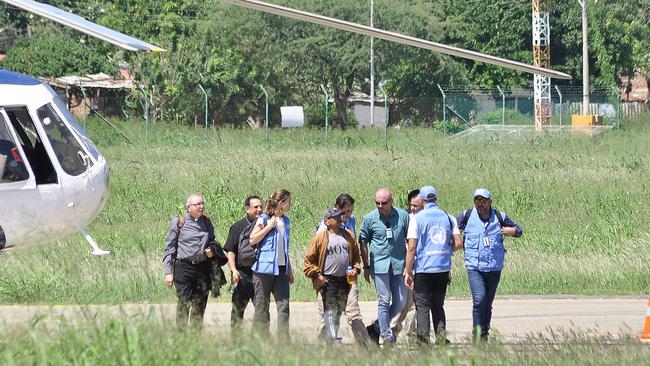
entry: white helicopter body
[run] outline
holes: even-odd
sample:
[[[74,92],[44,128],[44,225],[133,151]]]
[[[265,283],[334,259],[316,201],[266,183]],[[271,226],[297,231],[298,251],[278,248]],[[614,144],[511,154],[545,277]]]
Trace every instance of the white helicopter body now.
[[[106,201],[109,176],[107,162],[74,119],[63,103],[49,86],[27,76],[0,69],[0,173],[0,241],[0,245],[17,247],[56,240],[81,230],[100,212]]]

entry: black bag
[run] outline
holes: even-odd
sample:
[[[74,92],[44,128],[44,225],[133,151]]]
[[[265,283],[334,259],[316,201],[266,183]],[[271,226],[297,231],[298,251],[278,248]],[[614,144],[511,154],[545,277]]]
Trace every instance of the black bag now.
[[[250,243],[250,236],[255,226],[256,221],[254,221],[244,228],[240,235],[238,239],[237,258],[237,265],[240,267],[251,267],[256,260],[257,256],[256,250]]]

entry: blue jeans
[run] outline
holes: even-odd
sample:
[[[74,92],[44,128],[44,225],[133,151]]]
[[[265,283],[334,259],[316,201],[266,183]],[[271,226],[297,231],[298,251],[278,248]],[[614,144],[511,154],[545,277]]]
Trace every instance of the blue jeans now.
[[[374,278],[378,302],[378,320],[380,329],[380,333],[385,342],[395,342],[395,337],[391,329],[390,324],[391,319],[397,314],[401,312],[407,301],[407,296],[408,292],[402,274],[395,274],[389,273],[379,274],[375,273]]]
[[[489,336],[489,331],[492,314],[492,304],[496,294],[496,290],[500,281],[501,271],[488,272],[484,272],[468,269],[468,278],[471,290],[473,303],[473,331],[476,336],[477,326],[480,327],[480,337],[485,339]]]

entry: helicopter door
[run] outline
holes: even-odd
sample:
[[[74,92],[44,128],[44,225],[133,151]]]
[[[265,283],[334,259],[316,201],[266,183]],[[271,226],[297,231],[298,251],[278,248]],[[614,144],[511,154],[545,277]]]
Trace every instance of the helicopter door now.
[[[38,133],[34,123],[26,107],[5,107],[5,110],[11,124],[15,130],[20,144],[33,171],[35,176],[37,185],[46,184],[54,184],[58,183],[58,178],[57,173],[48,155],[42,140]]]

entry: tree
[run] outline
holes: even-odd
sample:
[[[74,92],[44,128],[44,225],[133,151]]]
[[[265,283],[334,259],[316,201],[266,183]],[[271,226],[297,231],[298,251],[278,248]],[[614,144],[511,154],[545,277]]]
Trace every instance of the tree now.
[[[80,39],[64,34],[48,36],[40,35],[21,39],[10,49],[5,60],[3,61],[2,66],[8,69],[27,74],[46,77],[54,76],[55,77],[73,74],[81,75],[91,73],[105,72],[111,74],[114,68],[107,58],[102,57],[85,46]]]

